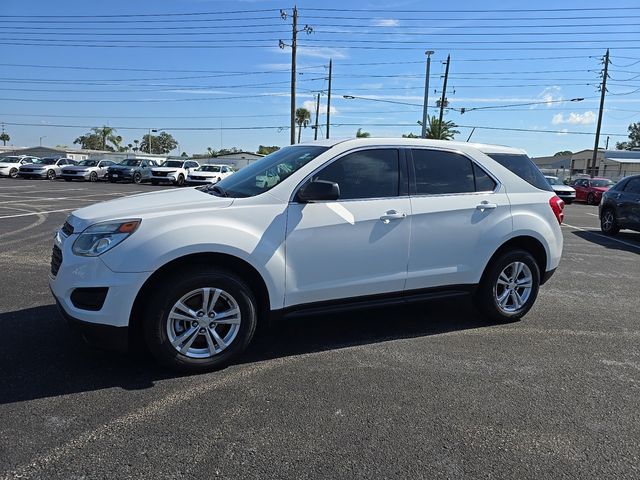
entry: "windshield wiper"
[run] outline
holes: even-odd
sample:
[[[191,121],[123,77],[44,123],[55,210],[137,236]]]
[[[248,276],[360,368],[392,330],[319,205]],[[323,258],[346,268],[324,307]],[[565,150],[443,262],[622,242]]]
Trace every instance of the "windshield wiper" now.
[[[214,186],[209,188],[211,191],[216,193],[217,195],[218,196],[227,197],[230,195],[224,189],[217,185]]]

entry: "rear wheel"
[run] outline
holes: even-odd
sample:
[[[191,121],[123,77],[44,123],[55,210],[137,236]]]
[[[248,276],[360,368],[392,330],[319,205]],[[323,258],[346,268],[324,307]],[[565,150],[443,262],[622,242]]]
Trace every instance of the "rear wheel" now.
[[[620,227],[617,221],[614,210],[610,208],[606,208],[602,213],[600,218],[601,228],[602,232],[608,235],[616,235],[620,231]]]
[[[480,310],[491,320],[502,322],[516,320],[524,316],[534,304],[538,293],[540,281],[540,273],[538,265],[532,255],[525,250],[515,249],[506,252],[496,259],[487,267],[475,296],[475,301]]]
[[[150,351],[161,364],[178,371],[194,373],[208,371],[224,367],[243,352],[252,339],[257,323],[257,310],[255,298],[249,287],[234,273],[212,267],[199,267],[180,272],[178,282],[168,282],[157,290],[151,299],[144,321],[144,335]]]
[[[89,180],[91,182],[97,182],[98,180],[98,176],[97,172],[94,171],[90,173]]]

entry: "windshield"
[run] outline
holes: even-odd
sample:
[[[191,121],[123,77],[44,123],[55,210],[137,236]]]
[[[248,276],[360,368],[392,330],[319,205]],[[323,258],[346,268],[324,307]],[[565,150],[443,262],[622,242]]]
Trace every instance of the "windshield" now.
[[[328,150],[328,147],[320,146],[292,146],[283,148],[268,155],[220,181],[214,186],[205,187],[204,191],[218,195],[234,197],[249,197],[258,195],[271,189],[319,155]]]
[[[550,185],[559,185],[563,184],[555,177],[548,176],[544,177],[546,178]]]
[[[203,166],[197,169],[198,171],[209,172],[219,172],[221,171],[221,167],[220,166],[206,165],[208,166]]]
[[[592,187],[609,187],[613,185],[614,184],[611,180],[603,179],[601,180],[591,180],[591,183],[590,181]]]
[[[45,165],[54,165],[57,161],[57,159],[55,158],[44,158],[39,161],[35,160],[34,159],[34,163],[37,163]]]
[[[19,163],[21,159],[20,157],[14,157],[8,156],[10,157],[4,157],[0,159],[0,162],[9,163]]]
[[[81,161],[76,165],[81,166],[93,167],[97,166],[97,163],[99,163],[95,160],[84,160],[82,161]]]
[[[120,165],[125,166],[134,167],[139,165],[141,161],[140,160],[132,159],[126,159],[128,160],[124,160]]]
[[[165,167],[178,168],[182,168],[184,162],[178,161],[166,161],[160,166]]]

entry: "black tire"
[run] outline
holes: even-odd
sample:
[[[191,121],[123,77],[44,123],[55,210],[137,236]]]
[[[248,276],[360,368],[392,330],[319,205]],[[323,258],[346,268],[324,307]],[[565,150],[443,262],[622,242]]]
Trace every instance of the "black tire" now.
[[[142,176],[140,172],[135,172],[132,178],[134,183],[136,184],[140,184],[142,180]]]
[[[176,185],[179,186],[184,186],[185,182],[185,177],[181,174],[180,173],[176,181]]]
[[[535,302],[539,290],[540,280],[540,270],[534,258],[529,252],[519,249],[512,249],[501,254],[490,263],[485,270],[479,286],[474,296],[474,302],[481,312],[490,320],[498,322],[508,322],[520,319],[528,312]],[[497,300],[497,289],[498,278],[505,268],[515,262],[520,262],[525,263],[531,273],[532,281],[531,290],[527,299],[521,307],[511,312],[508,312],[499,307]]]
[[[73,180],[70,178],[65,178],[63,179],[67,182],[71,182]]]
[[[573,202],[573,200],[572,200],[566,199],[568,200],[564,200],[566,206],[567,205],[571,205]]]
[[[151,184],[155,186],[157,186],[159,183],[159,181],[157,180],[151,180]]]
[[[10,178],[17,178],[18,176],[18,169],[14,168],[10,170],[9,174]]]
[[[595,196],[593,193],[589,193],[587,197],[587,204],[590,205],[595,205]]]
[[[98,176],[97,172],[94,171],[90,173],[89,181],[92,182],[97,182],[98,180]]]
[[[46,176],[47,179],[49,180],[53,180],[56,178],[56,174],[54,170],[48,170]]]
[[[154,292],[149,302],[144,321],[144,338],[149,349],[158,362],[172,370],[188,373],[199,373],[219,369],[228,365],[244,351],[252,339],[257,325],[257,305],[253,293],[240,277],[231,272],[213,267],[189,267],[177,275],[178,281],[166,282]],[[229,293],[236,301],[240,310],[241,320],[238,331],[231,344],[219,353],[205,358],[191,358],[178,351],[171,343],[167,332],[168,316],[175,303],[189,292],[205,287],[218,288]]]
[[[111,177],[108,177],[108,181],[111,183],[116,183],[117,181],[117,180]]]
[[[615,211],[611,208],[607,208],[602,210],[600,217],[600,222],[601,230],[605,235],[613,236],[619,233],[620,229],[615,213]]]

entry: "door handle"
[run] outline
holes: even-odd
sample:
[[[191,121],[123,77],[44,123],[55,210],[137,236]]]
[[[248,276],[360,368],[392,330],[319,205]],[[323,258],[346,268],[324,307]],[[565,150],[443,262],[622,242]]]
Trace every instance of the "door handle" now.
[[[402,212],[399,212],[395,210],[390,210],[380,217],[381,221],[386,224],[390,223],[390,220],[395,219],[402,219],[406,217],[406,213]]]
[[[486,209],[495,209],[497,208],[497,204],[488,202],[489,201],[482,201],[481,203],[476,206],[476,209],[483,211]]]

